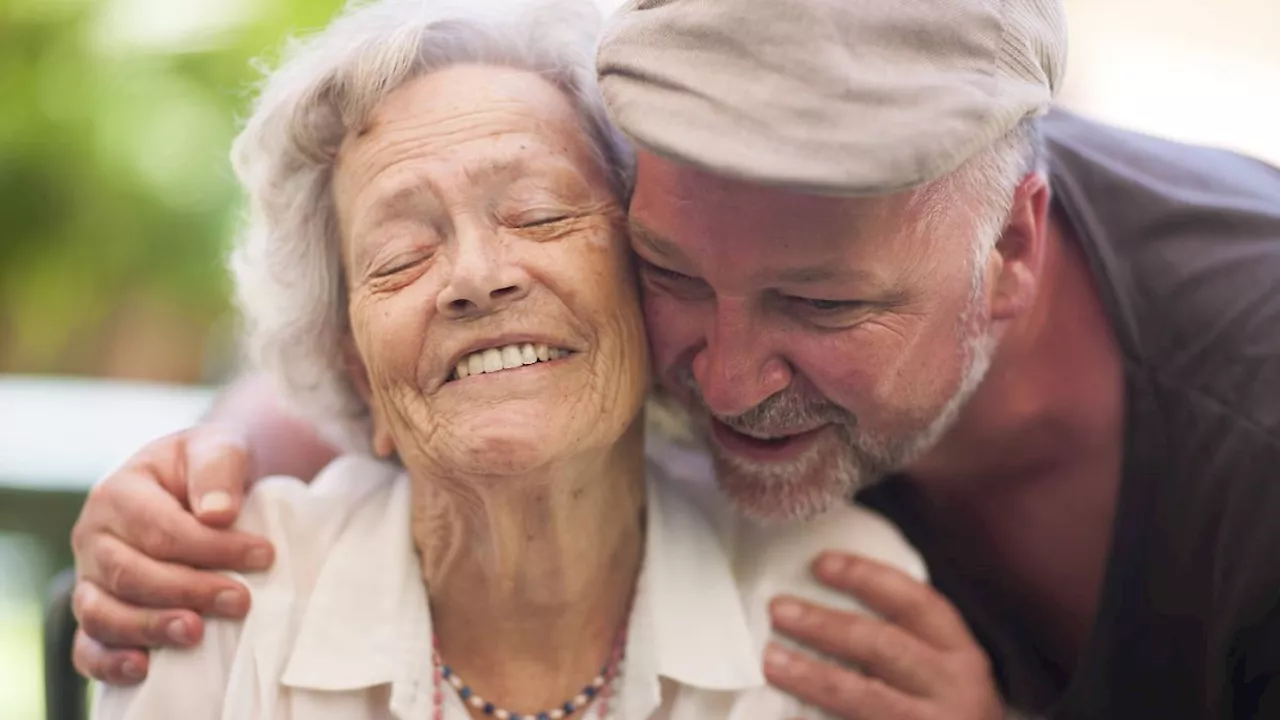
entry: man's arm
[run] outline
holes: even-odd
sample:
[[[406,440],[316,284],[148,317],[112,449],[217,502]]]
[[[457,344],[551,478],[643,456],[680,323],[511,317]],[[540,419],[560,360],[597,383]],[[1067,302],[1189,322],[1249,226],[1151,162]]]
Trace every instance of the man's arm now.
[[[281,403],[277,391],[266,377],[260,375],[241,378],[228,387],[217,399],[204,424],[230,429],[237,436],[246,440],[251,460],[248,481],[275,475],[295,477],[309,481],[336,456],[337,450],[322,439],[310,423],[288,412]],[[244,478],[216,472],[207,473],[195,472],[188,480],[189,495],[197,500],[191,504],[198,518],[209,524],[224,525],[234,522],[246,485]]]
[[[273,547],[262,537],[226,529],[238,515],[246,486],[254,479],[268,475],[289,475],[309,480],[337,454],[309,425],[286,412],[266,378],[252,377],[237,381],[224,392],[204,424],[153,442],[92,489],[72,533],[78,580],[72,604],[80,626],[72,658],[80,672],[108,683],[135,684],[147,676],[147,648],[166,645],[189,646],[199,642],[204,630],[201,613],[239,619],[248,611],[249,595],[241,585],[212,570],[263,570],[273,562]]]
[[[280,630],[291,626],[290,613],[297,614],[307,606],[309,588],[313,586],[337,534],[330,529],[346,521],[352,504],[344,498],[313,495],[305,484],[293,479],[277,478],[261,485],[246,500],[234,527],[249,533],[260,534],[280,548],[292,548],[269,571],[235,578],[250,592],[264,598],[290,598],[290,602],[260,605],[246,621],[216,618],[206,620],[204,638],[197,648],[159,648],[151,654],[148,676],[141,684],[125,687],[99,684],[94,704],[93,720],[218,720],[223,717],[250,718],[270,716],[279,720],[289,713],[277,704],[276,682],[263,686],[259,680],[280,677],[288,660],[293,634]]]
[[[223,716],[230,666],[237,650],[241,622],[227,620],[210,620],[209,633],[199,648],[160,652],[146,682],[127,687],[102,684],[96,688],[93,705],[92,720],[149,720],[157,718],[180,718],[184,720],[218,720]]]

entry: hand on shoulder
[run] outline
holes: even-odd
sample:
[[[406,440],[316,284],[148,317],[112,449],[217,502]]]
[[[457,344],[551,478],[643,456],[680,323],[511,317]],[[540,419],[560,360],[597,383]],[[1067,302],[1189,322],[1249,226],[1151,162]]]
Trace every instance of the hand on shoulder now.
[[[92,489],[72,532],[78,581],[72,604],[80,625],[73,658],[79,672],[110,683],[129,684],[141,681],[147,673],[147,648],[162,646],[189,646],[199,642],[204,631],[201,614],[241,618],[249,609],[249,596],[241,585],[216,570],[255,571],[271,566],[274,550],[265,539],[227,528],[239,513],[245,489],[254,473],[247,440],[225,426],[203,425],[153,441]]]

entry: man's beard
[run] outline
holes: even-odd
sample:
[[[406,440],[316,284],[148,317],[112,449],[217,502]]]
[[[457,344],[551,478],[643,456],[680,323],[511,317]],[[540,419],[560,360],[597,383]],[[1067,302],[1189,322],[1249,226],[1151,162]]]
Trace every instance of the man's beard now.
[[[900,437],[878,436],[860,428],[856,414],[825,399],[812,399],[788,387],[743,414],[727,417],[712,414],[701,395],[689,366],[681,367],[678,379],[703,434],[710,435],[710,417],[745,435],[767,437],[825,425],[822,434],[835,433],[835,439],[819,437],[799,455],[784,462],[755,462],[723,450],[710,436],[705,438],[714,459],[718,485],[743,514],[767,522],[810,518],[841,502],[850,501],[854,494],[905,467],[931,449],[954,424],[963,407],[979,387],[990,366],[996,343],[983,302],[985,284],[977,277],[967,309],[957,325],[965,367],[955,391],[937,413],[917,431]]]

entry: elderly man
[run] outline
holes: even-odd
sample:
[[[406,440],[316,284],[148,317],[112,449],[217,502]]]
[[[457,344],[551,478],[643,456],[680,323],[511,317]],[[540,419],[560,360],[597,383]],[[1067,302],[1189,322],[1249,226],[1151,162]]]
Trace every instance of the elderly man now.
[[[999,714],[990,676],[1010,710],[1061,718],[1280,718],[1280,521],[1280,170],[1229,153],[1178,145],[1101,126],[1048,109],[1064,70],[1065,30],[1056,0],[639,0],[616,14],[600,45],[599,72],[613,119],[639,149],[631,218],[656,369],[665,387],[701,420],[720,487],[747,513],[767,518],[811,514],[852,493],[897,521],[926,557],[937,591],[851,557],[825,578],[884,612],[882,622],[784,601],[774,606],[777,628],[861,671],[779,648],[765,660],[772,683],[848,718],[988,718]],[[83,671],[120,682],[146,672],[141,645],[196,642],[201,628],[192,610],[240,615],[247,600],[228,583],[184,566],[245,567],[271,560],[262,541],[216,529],[234,518],[246,477],[284,469],[297,476],[324,463],[328,451],[273,456],[273,438],[309,432],[272,408],[266,395],[246,382],[219,409],[220,426],[195,430],[154,444],[94,492],[75,535],[82,580],[76,603],[87,630],[76,653]],[[142,515],[167,531],[141,539],[127,529]],[[658,460],[699,468],[697,455],[667,451]],[[179,509],[188,502],[204,525]]]

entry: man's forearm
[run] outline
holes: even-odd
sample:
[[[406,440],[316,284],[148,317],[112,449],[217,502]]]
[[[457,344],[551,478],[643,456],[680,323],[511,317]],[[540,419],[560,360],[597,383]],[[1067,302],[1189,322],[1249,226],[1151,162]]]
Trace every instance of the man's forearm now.
[[[278,392],[264,375],[249,375],[236,380],[220,394],[206,420],[233,427],[244,433],[249,442],[254,461],[255,479],[272,475],[287,475],[309,480],[337,455],[337,450],[320,437],[313,425],[291,413],[284,407]]]

